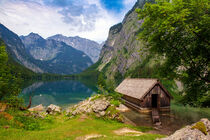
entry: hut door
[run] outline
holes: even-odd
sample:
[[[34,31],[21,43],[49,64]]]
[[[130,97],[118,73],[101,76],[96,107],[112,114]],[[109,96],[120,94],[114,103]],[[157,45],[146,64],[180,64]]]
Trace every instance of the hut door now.
[[[158,94],[152,94],[152,108],[157,108],[157,106]]]

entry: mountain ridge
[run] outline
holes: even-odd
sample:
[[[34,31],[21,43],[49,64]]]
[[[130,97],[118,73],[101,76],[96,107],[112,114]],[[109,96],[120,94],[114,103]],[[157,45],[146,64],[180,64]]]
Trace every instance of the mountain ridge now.
[[[52,39],[57,41],[61,41],[67,44],[68,45],[72,46],[74,48],[83,52],[89,56],[93,62],[96,62],[99,58],[100,53],[101,49],[101,48],[100,44],[94,41],[84,38],[78,36],[72,37],[68,37],[61,34],[57,34],[47,38],[48,39]]]
[[[14,33],[5,26],[2,24],[0,24],[0,36],[6,45],[7,46],[6,49],[9,55],[16,61],[20,63],[25,66],[25,67],[34,71],[35,72],[43,73],[44,71],[37,66],[37,62],[31,58],[31,56],[26,53],[25,47],[21,40],[18,36],[18,35]]]
[[[63,42],[61,42],[53,40],[46,40],[39,35],[34,33],[30,33],[27,38],[23,36],[20,37],[5,26],[2,24],[0,24],[0,37],[4,42],[7,47],[6,48],[7,52],[11,57],[13,59],[27,68],[37,73],[41,73],[64,74],[73,74],[80,73],[91,65],[93,64],[90,58],[85,54],[81,51],[77,50]],[[51,51],[52,47],[54,49]]]
[[[42,61],[42,63],[46,65],[47,66],[43,68],[48,72],[50,73],[63,74],[72,74],[81,72],[92,64],[92,62],[90,58],[85,54],[81,51],[77,50],[63,42],[54,40],[52,39],[45,39],[43,38],[39,35],[35,33],[30,33],[29,35],[25,36],[21,36],[21,39],[24,44],[27,51],[34,59]]]

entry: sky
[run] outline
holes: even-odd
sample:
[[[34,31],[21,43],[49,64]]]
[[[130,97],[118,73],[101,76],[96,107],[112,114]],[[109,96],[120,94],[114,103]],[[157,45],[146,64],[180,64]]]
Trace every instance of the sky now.
[[[106,40],[108,36],[109,28],[114,25],[122,21],[124,16],[133,6],[137,0],[0,0],[0,23],[1,23],[14,32],[19,35],[27,35],[32,32],[37,33],[45,38],[57,34],[62,34],[66,36],[78,36],[96,41],[100,43],[101,42]]]

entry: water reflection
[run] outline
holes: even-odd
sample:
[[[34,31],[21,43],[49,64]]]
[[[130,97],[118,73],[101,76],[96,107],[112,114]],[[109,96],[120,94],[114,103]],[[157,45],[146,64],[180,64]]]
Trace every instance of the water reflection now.
[[[31,85],[28,87],[23,89],[21,94],[20,96],[24,98],[26,104],[27,104],[29,100],[29,96],[32,96],[32,106],[37,106],[35,105],[44,104],[42,105],[47,106],[50,104],[54,104],[62,106],[69,104],[74,104],[85,99],[86,98],[92,96],[90,95],[94,93],[94,91],[78,81],[68,80],[64,80],[62,81],[42,82],[36,82]]]
[[[175,105],[172,105],[171,110],[170,112],[164,112],[160,113],[160,117],[161,121],[162,124],[160,129],[156,130],[159,133],[168,135],[171,134],[177,130],[187,125],[189,125],[198,121],[202,118],[206,118],[210,119],[210,113],[208,112],[209,110],[208,108],[204,109],[197,108],[193,108]],[[151,114],[149,112],[148,114],[142,113],[137,112],[133,110],[131,110],[122,114],[129,119],[129,121],[138,126],[144,126],[155,127],[155,126],[152,122]]]

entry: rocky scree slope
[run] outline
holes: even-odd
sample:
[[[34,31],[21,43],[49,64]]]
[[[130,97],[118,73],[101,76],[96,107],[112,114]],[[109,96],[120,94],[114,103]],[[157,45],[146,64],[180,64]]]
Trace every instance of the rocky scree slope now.
[[[143,7],[146,2],[146,0],[138,0],[134,6],[126,15],[122,22],[111,27],[110,29],[108,38],[105,43],[102,49],[100,56],[98,70],[104,72],[106,77],[111,81],[113,81],[117,79],[122,79],[127,76],[131,76],[129,72],[131,71],[135,71],[137,67],[144,64],[146,60],[149,56],[149,54],[145,46],[142,42],[141,40],[136,40],[138,39],[138,35],[141,31],[140,27],[143,21],[138,19],[137,13],[135,11],[136,8],[143,8]],[[153,60],[150,60],[145,63],[150,67],[154,66]],[[119,83],[119,81],[115,81],[115,85]]]
[[[101,49],[102,46],[96,42],[88,39],[82,38],[77,36],[73,37],[67,37],[60,34],[59,34],[52,36],[47,39],[52,39],[57,41],[61,41],[74,48],[83,52],[89,56],[94,63],[99,59],[99,57]]]

